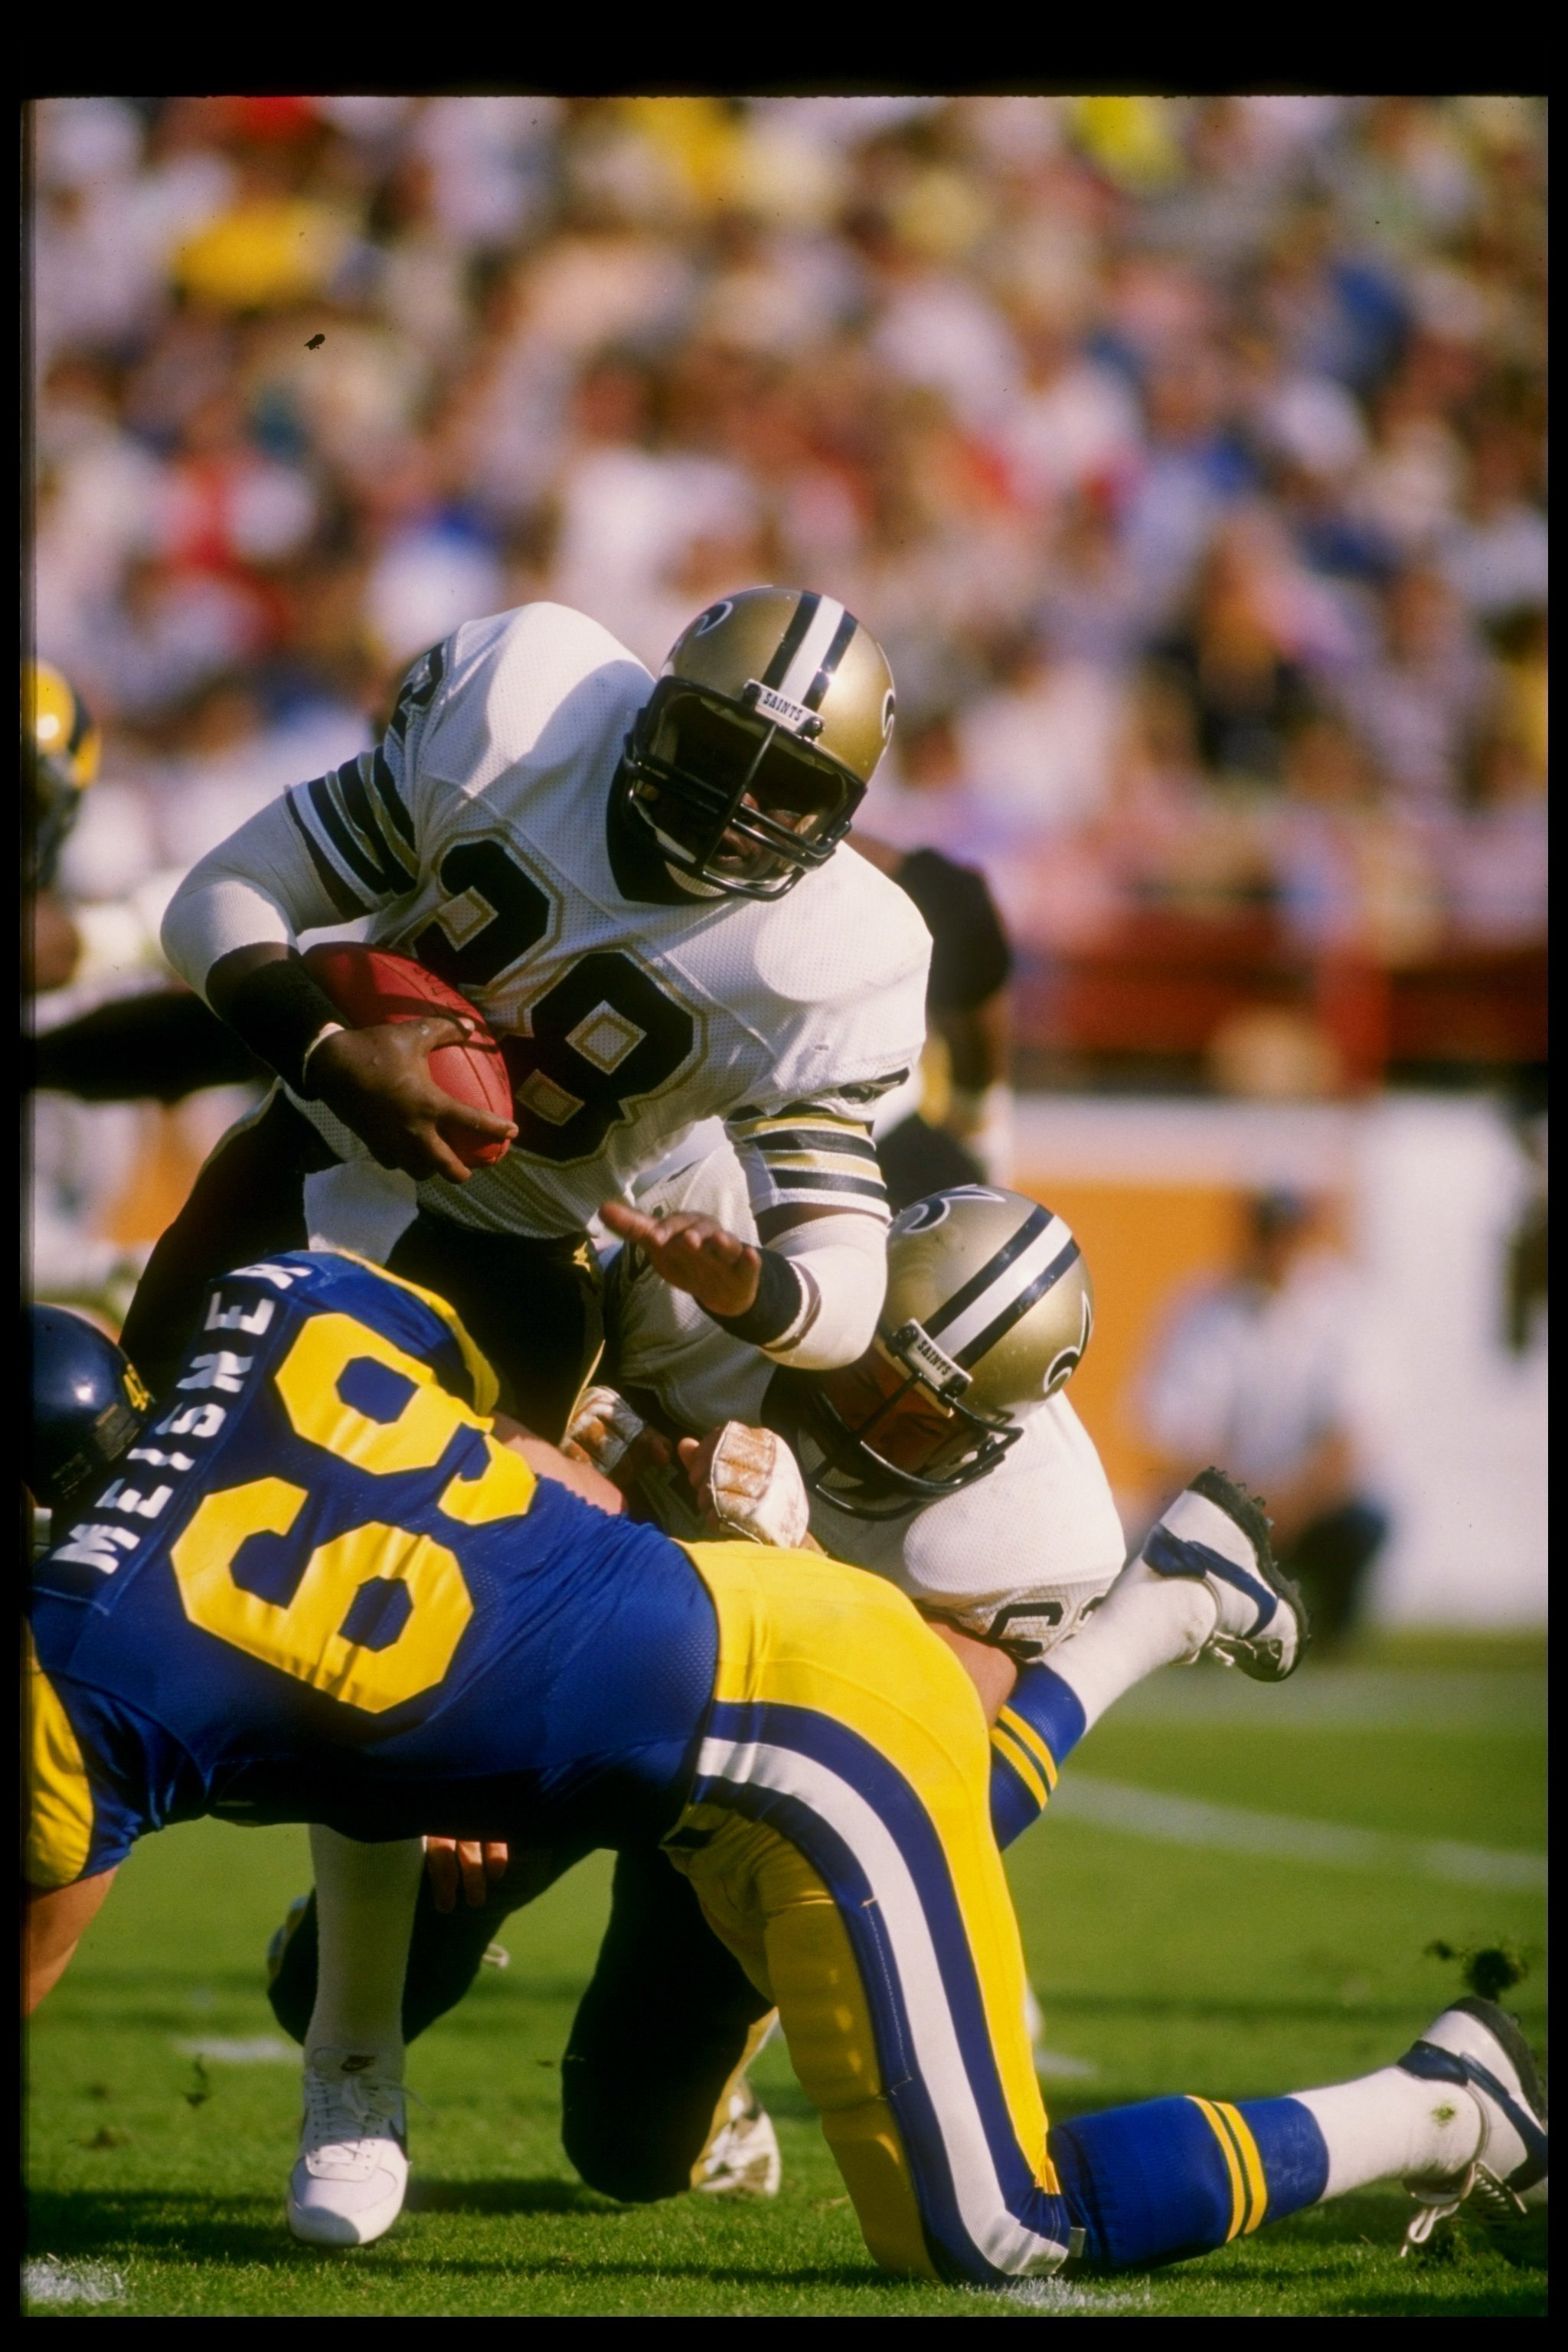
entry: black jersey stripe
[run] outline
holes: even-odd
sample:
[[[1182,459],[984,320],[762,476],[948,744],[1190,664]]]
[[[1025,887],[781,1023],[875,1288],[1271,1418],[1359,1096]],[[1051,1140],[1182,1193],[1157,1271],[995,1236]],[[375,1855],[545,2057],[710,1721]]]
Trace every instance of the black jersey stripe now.
[[[407,888],[415,877],[408,862],[387,838],[376,805],[373,805],[359,761],[345,762],[335,774],[343,810],[392,885],[397,887],[393,877],[402,876],[401,887]]]
[[[383,750],[378,746],[372,756],[371,771],[373,782],[388,816],[398,833],[411,850],[416,845],[413,821],[399,791],[396,779]]]
[[[827,650],[808,690],[803,698],[805,707],[815,711],[818,709],[833,677],[859,625],[852,614],[845,612]]]
[[[1077,1240],[1070,1242],[994,1321],[957,1354],[956,1361],[965,1370],[971,1370],[1038,1301],[1064,1276],[1081,1255]]]
[[[418,658],[405,676],[386,732],[400,742],[405,739],[413,710],[426,707],[435,695],[445,671],[443,646],[437,644]]]
[[[819,1192],[849,1194],[879,1200],[886,1199],[886,1187],[880,1181],[810,1170],[774,1169],[769,1168],[773,1191],[779,1193],[808,1193]]]
[[[310,782],[307,789],[312,810],[334,852],[374,898],[400,893],[408,888],[407,877],[399,870],[395,878],[386,877],[377,861],[357,841],[336,802],[332,788],[337,779],[322,777]]]
[[[321,847],[296,805],[293,790],[285,794],[285,804],[309,852],[319,877],[338,913],[348,919],[361,916],[371,910],[368,904],[353,892]]]
[[[935,1339],[949,1327],[1019,1257],[1048,1225],[1053,1213],[1043,1207],[1037,1208],[1005,1245],[942,1307],[925,1323],[929,1336]]]
[[[807,1129],[766,1129],[749,1139],[766,1160],[776,1152],[821,1154],[830,1156],[846,1156],[877,1161],[876,1146],[863,1130],[838,1133],[826,1127]]]
[[[765,686],[775,690],[779,688],[804,639],[821,602],[820,593],[804,591],[795,611],[761,681]]]

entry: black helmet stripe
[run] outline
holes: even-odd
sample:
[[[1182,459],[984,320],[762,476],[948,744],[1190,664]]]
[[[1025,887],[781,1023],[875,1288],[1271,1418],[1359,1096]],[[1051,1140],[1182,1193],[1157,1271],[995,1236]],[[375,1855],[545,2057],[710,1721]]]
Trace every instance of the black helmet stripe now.
[[[846,611],[810,687],[802,698],[805,707],[813,710],[818,709],[831,680],[859,625],[853,616]]]
[[[779,689],[797,653],[821,602],[821,596],[814,592],[804,592],[763,677],[761,683],[775,690]]]
[[[931,1339],[939,1339],[1031,1244],[1051,1222],[1052,1212],[1038,1206],[1003,1246],[929,1318],[925,1327]]]
[[[973,1368],[1069,1269],[1081,1255],[1078,1243],[1074,1240],[1044,1269],[996,1318],[959,1352],[955,1360],[966,1370]]]

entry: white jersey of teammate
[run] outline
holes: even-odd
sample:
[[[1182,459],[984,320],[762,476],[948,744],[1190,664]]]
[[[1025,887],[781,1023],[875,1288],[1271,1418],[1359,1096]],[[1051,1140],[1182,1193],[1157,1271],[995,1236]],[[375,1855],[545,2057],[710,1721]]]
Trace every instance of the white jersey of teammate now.
[[[1040,1655],[1079,1623],[1123,1567],[1126,1543],[1097,1448],[1064,1392],[1014,1409],[1024,1433],[986,1476],[950,1496],[886,1519],[860,1519],[811,1495],[811,1531],[826,1553],[891,1580],[922,1606],[980,1637],[1005,1640]],[[650,1391],[670,1420],[697,1434],[732,1419],[758,1425],[775,1364],[714,1325],[687,1296],[661,1281],[630,1252],[612,1285],[609,1310],[611,1376],[622,1390]],[[716,1127],[691,1140],[707,1148],[694,1162],[679,1154],[635,1188],[638,1205],[647,1211],[697,1210],[753,1240],[744,1175]],[[803,1467],[817,1462],[807,1445]]]
[[[459,989],[504,1043],[521,1132],[507,1157],[458,1187],[438,1179],[418,1186],[420,1204],[468,1227],[553,1236],[576,1231],[699,1120],[719,1115],[746,1163],[756,1214],[769,1240],[803,1208],[888,1216],[868,1126],[872,1105],[919,1060],[930,938],[906,894],[855,854],[842,850],[773,902],[698,890],[667,905],[626,894],[613,865],[605,818],[625,740],[653,684],[647,668],[588,616],[539,603],[464,625],[411,670],[382,747],[294,789],[195,867],[172,907],[164,943],[174,965],[195,987],[230,948],[369,915],[371,941],[413,954]],[[363,1183],[366,1203],[413,1186],[376,1168],[362,1144],[318,1103],[300,1105]],[[342,1232],[316,1235],[363,1246],[341,1183]]]

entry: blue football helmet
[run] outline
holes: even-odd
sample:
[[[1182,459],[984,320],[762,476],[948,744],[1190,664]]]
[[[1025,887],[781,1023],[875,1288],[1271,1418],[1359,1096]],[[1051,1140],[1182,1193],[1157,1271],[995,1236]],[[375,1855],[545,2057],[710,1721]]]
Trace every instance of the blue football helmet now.
[[[25,1442],[23,1479],[37,1503],[53,1508],[70,1503],[88,1486],[101,1480],[137,1438],[148,1417],[152,1399],[123,1350],[85,1317],[57,1306],[34,1305],[28,1307],[26,1338],[31,1365],[31,1417]]]

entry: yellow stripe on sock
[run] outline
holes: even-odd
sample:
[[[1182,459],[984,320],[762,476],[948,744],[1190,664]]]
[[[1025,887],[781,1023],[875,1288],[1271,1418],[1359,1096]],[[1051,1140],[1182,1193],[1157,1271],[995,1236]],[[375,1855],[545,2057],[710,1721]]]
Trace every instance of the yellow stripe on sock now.
[[[1227,2103],[1216,2103],[1219,2114],[1230,2127],[1237,2148],[1249,2194],[1249,2213],[1244,2224],[1244,2234],[1256,2231],[1265,2218],[1268,2201],[1267,2180],[1260,2154],[1254,2135],[1236,2106]]]
[[[1048,1789],[1022,1747],[1004,1731],[999,1723],[991,1732],[992,1744],[1007,1765],[1022,1780],[1041,1810],[1047,1806]]]
[[[1242,2231],[1246,2210],[1246,2193],[1242,2170],[1235,2145],[1219,2113],[1210,2102],[1194,2095],[1191,2102],[1197,2106],[1210,2126],[1221,2147],[1229,2179],[1233,2201],[1232,2219],[1226,2236],[1227,2242]]]
[[[1058,1769],[1054,1758],[1033,1725],[1011,1708],[1004,1706],[999,1712],[998,1721],[1035,1757],[1050,1790],[1054,1791],[1058,1777]]]

